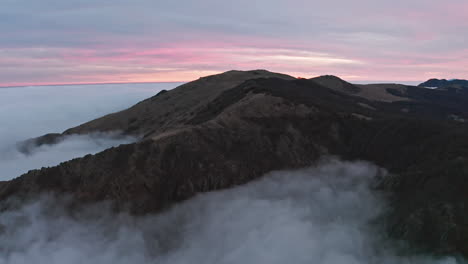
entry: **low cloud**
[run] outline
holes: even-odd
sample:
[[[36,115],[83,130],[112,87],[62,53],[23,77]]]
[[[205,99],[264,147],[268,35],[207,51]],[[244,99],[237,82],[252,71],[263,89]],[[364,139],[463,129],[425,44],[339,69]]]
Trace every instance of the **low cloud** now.
[[[66,198],[49,197],[1,214],[0,225],[2,230],[0,234],[1,264],[13,263],[62,264],[88,263],[92,264],[163,263],[173,264],[192,263],[220,264],[249,263],[264,264],[285,263],[349,264],[360,263],[438,263],[451,264],[460,263],[454,258],[433,259],[423,256],[403,257],[395,253],[376,227],[371,224],[375,218],[385,211],[386,205],[380,194],[373,191],[369,186],[376,175],[385,173],[380,169],[365,162],[348,163],[333,160],[321,163],[318,167],[294,171],[283,171],[271,173],[262,179],[240,187],[200,195],[161,214],[139,217],[112,213],[103,205],[97,205],[72,214],[66,212]]]

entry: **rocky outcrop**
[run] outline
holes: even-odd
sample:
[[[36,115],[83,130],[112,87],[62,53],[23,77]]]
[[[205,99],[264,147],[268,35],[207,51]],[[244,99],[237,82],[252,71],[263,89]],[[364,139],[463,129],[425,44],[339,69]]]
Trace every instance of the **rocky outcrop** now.
[[[189,198],[198,193],[231,187],[257,178],[271,170],[295,168],[311,165],[323,155],[335,155],[348,160],[362,159],[371,161],[389,170],[391,176],[383,179],[377,187],[389,193],[392,210],[384,220],[387,232],[393,237],[411,242],[416,248],[442,254],[449,253],[468,254],[465,243],[468,238],[466,200],[468,164],[468,125],[448,118],[448,113],[468,118],[468,109],[459,101],[451,102],[448,92],[412,87],[394,90],[394,96],[409,99],[389,102],[358,96],[362,90],[352,90],[347,84],[333,89],[327,87],[340,80],[329,77],[324,78],[327,82],[299,79],[263,71],[248,72],[231,72],[201,79],[148,99],[127,110],[107,116],[68,130],[64,134],[116,130],[143,135],[139,142],[112,148],[100,153],[69,161],[55,167],[32,171],[12,181],[0,183],[0,199],[5,200],[11,197],[27,198],[49,191],[74,194],[76,203],[83,203],[110,200],[115,202],[116,209],[128,207],[134,213],[157,212],[175,203]]]

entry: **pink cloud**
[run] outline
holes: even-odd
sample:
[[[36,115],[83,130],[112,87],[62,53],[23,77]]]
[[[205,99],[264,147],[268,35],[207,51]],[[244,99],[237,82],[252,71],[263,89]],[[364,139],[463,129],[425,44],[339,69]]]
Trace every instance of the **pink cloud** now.
[[[203,41],[191,40],[160,44],[153,46],[149,43],[134,46],[130,43],[123,45],[114,45],[110,41],[108,47],[66,48],[26,48],[10,49],[0,54],[2,58],[0,62],[0,75],[4,75],[1,86],[16,85],[72,83],[115,82],[144,82],[189,81],[205,75],[217,73],[232,69],[247,70],[261,68],[290,74],[294,76],[311,77],[324,74],[334,74],[353,81],[373,80],[402,81],[423,81],[428,78],[449,76],[461,78],[468,75],[467,50],[449,50],[435,53],[417,52],[417,46],[434,39],[435,34],[420,31],[418,35],[412,36],[408,39],[388,38],[383,34],[366,33],[330,35],[323,39],[309,40],[282,39],[255,37],[219,40],[218,35],[204,36]],[[405,49],[395,50],[388,47],[394,45],[401,45]],[[404,41],[416,41],[408,44]],[[369,42],[363,47],[362,42]],[[15,71],[11,70],[13,64]]]

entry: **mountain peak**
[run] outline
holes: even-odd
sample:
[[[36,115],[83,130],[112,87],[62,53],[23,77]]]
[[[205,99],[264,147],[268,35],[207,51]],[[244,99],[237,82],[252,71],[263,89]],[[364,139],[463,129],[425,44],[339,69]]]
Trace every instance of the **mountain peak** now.
[[[131,134],[145,135],[154,134],[176,127],[185,122],[190,117],[190,113],[194,112],[200,107],[206,104],[218,96],[223,92],[241,84],[248,80],[262,78],[276,78],[288,80],[294,80],[294,77],[284,74],[271,72],[264,70],[255,70],[247,71],[231,70],[219,74],[207,76],[184,84],[174,89],[161,94],[156,95],[141,102],[132,107],[117,114],[111,114],[67,130],[65,134],[83,134],[90,133],[97,130],[102,131],[114,131],[116,130]],[[153,124],[159,124],[156,128]],[[131,125],[128,124],[131,119]]]
[[[229,78],[236,78],[243,79],[248,80],[246,79],[261,78],[268,78],[275,77],[285,79],[291,79],[289,80],[296,79],[293,77],[285,74],[273,72],[263,69],[257,69],[255,70],[249,70],[245,71],[239,70],[231,70],[218,74],[202,77],[199,79],[208,79]]]
[[[337,76],[333,75],[321,75],[321,76],[313,78],[311,79],[316,79],[320,78],[325,79],[332,79],[336,80],[345,81],[343,80]]]

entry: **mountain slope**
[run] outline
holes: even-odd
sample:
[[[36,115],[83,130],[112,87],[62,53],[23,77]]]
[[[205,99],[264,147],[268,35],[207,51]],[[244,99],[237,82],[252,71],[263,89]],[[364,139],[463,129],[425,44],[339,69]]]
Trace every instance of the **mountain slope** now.
[[[63,134],[80,134],[89,133],[95,131],[121,131],[127,134],[131,134],[143,136],[147,136],[178,127],[190,118],[193,112],[218,96],[221,92],[234,87],[249,79],[276,77],[289,80],[295,79],[293,77],[282,74],[269,72],[264,70],[255,70],[253,71],[231,71],[216,75],[201,78],[195,81],[180,86],[168,92],[157,95],[145,100],[126,110],[117,113],[111,114],[67,130]]]
[[[169,91],[163,91],[150,98],[144,100],[125,110],[107,115],[66,130],[62,133],[53,133],[19,143],[19,150],[26,154],[30,152],[38,146],[60,142],[64,136],[75,134],[86,134],[106,132],[119,132],[113,136],[121,134],[135,136],[141,138],[148,138],[163,132],[182,127],[200,107],[204,106],[224,91],[234,87],[249,79],[266,78],[274,77],[282,79],[291,80],[296,79],[288,75],[270,72],[265,70],[239,71],[232,70],[224,73],[200,78],[197,80],[187,83]]]
[[[44,192],[72,193],[78,204],[106,200],[113,200],[117,208],[129,207],[133,213],[157,212],[198,193],[231,187],[255,179],[272,170],[303,167],[314,164],[322,155],[335,155],[347,160],[365,159],[389,170],[392,176],[381,181],[378,187],[388,192],[391,198],[392,211],[384,220],[389,235],[408,241],[417,247],[435,253],[459,253],[468,255],[466,246],[468,213],[465,209],[468,166],[468,124],[452,120],[447,115],[456,113],[463,117],[468,116],[468,110],[460,103],[453,103],[446,92],[420,88],[405,89],[406,96],[412,100],[388,102],[367,99],[343,90],[341,86],[329,88],[337,79],[327,82],[300,79],[264,72],[257,74],[250,72],[229,72],[225,74],[206,78],[145,100],[128,110],[108,116],[69,130],[65,133],[82,133],[120,129],[128,133],[145,134],[139,142],[110,149],[103,152],[66,162],[55,167],[32,171],[12,181],[0,183],[0,201],[11,197],[30,198]],[[138,120],[129,123],[129,116]],[[270,78],[255,78],[259,75]]]
[[[379,101],[385,102],[389,102],[406,101],[410,100],[406,95],[406,91],[409,86],[398,84],[369,84],[365,85],[355,85],[361,89],[359,95],[363,97]],[[392,93],[392,91],[399,91],[399,94]]]
[[[325,87],[339,91],[346,93],[352,94],[356,94],[359,93],[360,89],[358,87],[351,84],[335,76],[331,75],[323,75],[325,76],[320,76],[315,78],[309,79]]]
[[[337,91],[371,100],[385,102],[404,101],[409,100],[403,95],[406,88],[406,85],[392,84],[380,84],[358,85],[352,84],[341,79],[335,76],[329,75],[309,79],[323,86]],[[396,95],[389,92],[390,89],[394,89],[402,91],[402,95]]]

